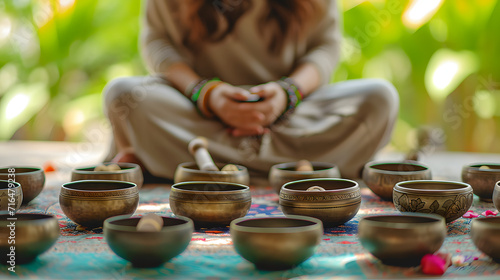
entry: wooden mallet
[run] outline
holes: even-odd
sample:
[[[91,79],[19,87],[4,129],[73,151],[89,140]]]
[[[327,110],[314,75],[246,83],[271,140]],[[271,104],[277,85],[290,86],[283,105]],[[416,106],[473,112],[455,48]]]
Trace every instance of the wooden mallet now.
[[[207,171],[219,171],[219,170],[213,161],[210,155],[207,150],[208,142],[204,137],[198,137],[190,141],[188,148],[189,152],[194,156],[197,164],[200,170]]]

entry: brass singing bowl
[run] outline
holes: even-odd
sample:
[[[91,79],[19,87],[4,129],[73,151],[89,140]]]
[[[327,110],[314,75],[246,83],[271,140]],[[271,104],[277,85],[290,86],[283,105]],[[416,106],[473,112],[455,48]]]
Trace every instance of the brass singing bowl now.
[[[358,236],[363,247],[375,257],[382,261],[384,264],[396,266],[418,266],[423,256],[427,254],[432,254],[439,250],[443,243],[447,233],[445,221],[443,217],[434,214],[410,213],[406,215],[391,215],[369,216],[361,218],[358,227]]]
[[[472,219],[470,234],[473,241],[476,247],[482,252],[492,258],[495,262],[500,263],[500,217],[484,217]]]
[[[0,259],[3,265],[9,265],[12,260],[14,265],[28,263],[36,259],[36,257],[48,250],[58,239],[60,230],[58,220],[52,215],[24,213],[17,213],[13,216],[3,210],[0,214]],[[15,243],[9,243],[11,236],[14,236]],[[12,254],[11,247],[16,248]],[[12,220],[14,218],[17,220]]]
[[[204,181],[223,182],[240,184],[245,185],[249,185],[249,176],[248,169],[244,166],[235,164],[239,171],[209,171],[199,170],[197,164],[193,162],[185,162],[187,163],[182,163],[177,166],[174,176],[174,183],[186,182],[193,181]],[[216,163],[216,165],[220,170],[226,165],[221,163]]]
[[[403,162],[370,162],[365,164],[362,175],[363,180],[373,193],[374,193],[384,200],[392,201],[393,197],[393,188],[397,182],[416,180],[431,180],[432,178],[431,170],[426,166],[420,163],[413,161],[405,161]]]
[[[0,211],[7,211],[18,210],[22,204],[23,198],[23,193],[21,185],[19,183],[6,180],[0,180]]]
[[[286,183],[281,189],[279,199],[280,208],[285,215],[300,215],[313,217],[322,221],[324,227],[332,227],[343,224],[353,218],[357,213],[361,204],[361,195],[358,183],[354,181],[345,179],[332,179],[327,178],[323,179],[310,179],[302,180]],[[324,189],[324,191],[306,191],[313,186],[318,186]]]
[[[121,216],[117,216],[105,220],[103,230],[105,239],[112,251],[122,258],[131,262],[133,266],[140,267],[157,267],[170,260],[183,252],[187,247],[191,240],[193,229],[193,222],[188,218],[178,216],[174,218],[170,217],[162,217],[163,221],[163,228],[157,232],[151,232],[137,231],[136,227],[141,217],[128,218]]]
[[[292,268],[300,264],[305,261],[313,255],[323,236],[323,228],[320,220],[310,217],[291,215],[287,217],[245,218],[240,218],[231,222],[230,229],[230,233],[236,252],[245,259],[255,264],[258,269],[267,270],[283,270]]]
[[[105,180],[83,180],[63,184],[59,197],[60,206],[66,216],[74,222],[83,226],[90,227],[97,227],[102,226],[105,219],[115,216],[122,215],[127,215],[131,216],[135,211],[138,205],[139,199],[139,193],[136,184],[128,182]]]
[[[0,168],[0,180],[6,180],[13,179],[17,182],[21,184],[23,195],[23,199],[22,203],[27,204],[39,195],[43,188],[45,183],[45,175],[44,171],[40,168],[34,167],[9,167],[5,168]],[[14,171],[9,173],[9,170]]]
[[[449,181],[421,180],[414,181],[398,182],[394,188],[393,201],[397,210],[404,212],[435,213],[444,217],[447,223],[455,220],[459,218],[468,211],[472,204],[473,200],[473,192],[471,186],[465,183]]]
[[[142,187],[144,179],[141,167],[137,164],[131,163],[113,163],[118,165],[122,169],[115,171],[93,171],[97,166],[90,166],[78,168],[72,170],[71,181],[92,180],[104,180],[121,181],[130,182],[136,184],[138,189]],[[111,163],[103,163],[106,165]]]
[[[500,181],[496,183],[495,186],[493,193],[493,198],[492,202],[493,202],[495,208],[499,211],[500,211]]]
[[[171,210],[176,215],[187,217],[193,220],[196,226],[214,226],[229,225],[232,220],[245,216],[249,211],[251,204],[251,196],[249,187],[241,184],[222,182],[202,182],[184,182],[174,184],[171,188],[169,199]]]
[[[269,181],[273,189],[278,193],[283,185],[289,182],[300,180],[308,179],[321,178],[340,178],[341,176],[339,169],[336,165],[330,163],[322,162],[311,162],[312,168],[313,166],[313,171],[295,171],[297,162],[287,162],[289,163],[284,163],[273,165],[270,170],[269,175]]]
[[[484,201],[491,202],[494,189],[495,185],[500,179],[500,164],[494,163],[476,163],[467,165],[462,168],[462,181],[471,185],[473,191],[480,199]],[[486,166],[490,169],[481,169],[482,166]]]

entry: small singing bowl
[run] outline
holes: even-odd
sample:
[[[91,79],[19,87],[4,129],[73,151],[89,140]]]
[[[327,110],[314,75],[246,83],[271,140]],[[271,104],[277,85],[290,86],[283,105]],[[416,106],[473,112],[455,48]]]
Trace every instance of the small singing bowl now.
[[[324,227],[333,227],[343,224],[353,218],[357,213],[361,204],[361,195],[358,183],[352,180],[342,179],[324,178],[326,179],[310,179],[302,180],[286,183],[281,189],[279,198],[279,202],[282,212],[286,215],[300,215],[313,217],[322,221]],[[315,186],[318,186],[325,190],[318,190],[310,189]]]
[[[305,261],[313,255],[323,236],[323,228],[320,220],[310,217],[291,215],[287,217],[245,218],[240,218],[231,222],[230,229],[230,233],[236,252],[245,259],[255,264],[258,269],[265,270],[283,270],[292,268],[300,264]]]
[[[462,168],[462,181],[471,185],[473,191],[482,201],[492,202],[492,196],[495,185],[500,179],[500,164],[490,163],[474,163],[476,164],[467,165]]]
[[[174,176],[174,182],[176,183],[192,181],[204,181],[223,182],[240,184],[245,185],[249,185],[249,176],[248,169],[244,166],[235,164],[239,171],[209,171],[199,170],[197,164],[193,162],[185,162],[187,163],[182,163],[177,166]],[[216,166],[221,170],[226,164],[216,163]]]
[[[135,211],[138,205],[139,199],[139,192],[136,184],[122,181],[100,180],[83,180],[63,184],[59,197],[59,202],[62,210],[69,219],[78,224],[88,227],[98,227],[103,225],[104,220],[113,216],[123,215],[127,215],[131,216]]]
[[[13,216],[4,211],[0,213],[0,259],[3,264],[8,264],[12,266],[31,262],[38,256],[52,247],[58,238],[60,230],[58,221],[54,216],[42,214],[22,213],[17,213]],[[15,239],[15,244],[11,242]]]
[[[22,204],[23,198],[23,193],[22,188],[20,184],[16,182],[5,180],[0,180],[0,211],[5,211],[18,210]]]
[[[370,162],[365,165],[363,170],[362,179],[370,189],[374,193],[384,200],[392,201],[393,197],[393,188],[397,182],[416,180],[428,180],[432,179],[431,170],[426,166],[417,162],[411,161],[406,161],[404,162]]]
[[[393,201],[397,210],[404,212],[435,213],[444,217],[447,223],[455,220],[459,218],[468,211],[472,204],[473,200],[473,194],[471,186],[465,183],[449,181],[422,180],[399,182],[394,188]]]
[[[202,226],[218,226],[229,225],[232,220],[245,216],[249,211],[251,204],[251,195],[249,187],[241,184],[222,182],[217,182],[201,181],[199,182],[184,182],[174,184],[171,188],[169,199],[171,209],[174,214],[192,219],[197,227]]]
[[[495,262],[500,263],[500,217],[485,217],[481,218],[477,218],[472,221],[471,226],[470,234],[473,241],[476,247],[482,252],[492,258]]]
[[[273,165],[270,170],[269,175],[269,181],[273,189],[278,193],[279,193],[282,186],[286,183],[294,181],[306,179],[323,178],[340,178],[341,176],[339,169],[336,165],[330,163],[320,162],[311,162],[312,168],[313,166],[313,171],[296,171],[297,162],[287,162],[289,163],[284,163]]]
[[[104,180],[121,181],[130,182],[136,184],[138,189],[142,187],[144,179],[141,167],[137,164],[131,163],[116,163],[122,170],[110,171],[93,171],[97,166],[92,166],[77,168],[72,170],[71,181],[92,180]],[[111,163],[104,163],[105,166]]]
[[[23,195],[23,204],[27,204],[39,195],[43,188],[45,183],[45,175],[44,171],[40,168],[34,167],[10,167],[6,168],[0,168],[0,180],[7,180],[12,179],[21,184]]]
[[[495,208],[499,211],[500,211],[500,181],[496,183],[495,186],[493,193],[493,201],[492,199]]]
[[[141,217],[128,218],[121,216],[117,216],[105,220],[103,228],[104,236],[111,250],[120,257],[131,262],[133,266],[140,267],[157,267],[170,260],[183,252],[187,247],[191,240],[193,229],[193,222],[188,218],[178,216],[174,218],[170,217],[162,217],[163,221],[163,226],[161,230],[156,232],[141,231],[137,231],[136,227]]]
[[[423,256],[427,254],[432,254],[439,250],[443,243],[447,233],[447,230],[444,218],[440,216],[432,214],[417,214],[411,213],[407,215],[389,215],[371,216],[363,217],[360,221],[358,227],[358,236],[363,247],[375,257],[387,265],[400,266],[418,266]]]

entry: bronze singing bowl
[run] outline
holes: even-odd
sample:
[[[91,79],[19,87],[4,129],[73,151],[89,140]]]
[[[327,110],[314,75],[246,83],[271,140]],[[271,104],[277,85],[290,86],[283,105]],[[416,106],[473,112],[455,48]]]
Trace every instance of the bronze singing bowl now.
[[[21,184],[23,195],[23,205],[28,203],[39,195],[43,188],[45,183],[45,175],[44,171],[40,168],[34,167],[10,167],[6,168],[0,168],[0,180],[4,180],[13,179],[17,182]],[[15,172],[8,172],[13,169]]]
[[[77,168],[72,170],[71,181],[92,180],[104,180],[121,181],[130,182],[136,184],[138,189],[142,187],[144,179],[141,167],[139,165],[132,163],[116,163],[122,170],[112,171],[94,171],[96,166],[92,166]],[[103,164],[109,164],[108,162]]]
[[[287,217],[245,218],[240,218],[231,222],[230,229],[230,235],[237,253],[247,260],[255,264],[258,269],[267,270],[283,270],[292,268],[305,261],[313,255],[323,236],[323,228],[320,220],[309,217],[291,215]]]
[[[19,183],[6,180],[0,180],[0,211],[11,211],[18,210],[22,204],[23,198],[23,193],[21,185]]]
[[[286,183],[281,189],[279,198],[279,202],[281,209],[285,215],[300,215],[313,217],[318,219],[323,222],[324,227],[332,227],[343,224],[353,218],[357,213],[361,204],[361,195],[358,183],[354,181],[345,179],[332,179],[327,178],[323,179],[310,179],[302,180]],[[322,187],[326,191],[306,191],[313,186],[317,186]]]
[[[462,168],[462,181],[471,185],[473,191],[482,201],[492,202],[492,196],[495,185],[500,179],[500,164],[492,163],[474,163],[476,164],[467,165]],[[480,169],[481,166],[486,166],[491,169]]]
[[[3,210],[0,214],[0,261],[5,265],[9,265],[9,261],[13,261],[14,265],[27,263],[33,261],[36,257],[49,249],[58,239],[60,230],[58,220],[52,215],[24,213],[17,213],[13,216]],[[14,258],[11,258],[8,254],[12,255],[11,245],[15,247]],[[9,236],[14,236],[15,244],[9,242]],[[15,225],[15,233],[11,233],[12,225]],[[16,218],[16,220],[10,220],[8,219]]]
[[[105,220],[103,229],[105,238],[112,251],[122,258],[131,262],[133,266],[140,267],[157,267],[170,260],[183,252],[187,247],[191,240],[193,229],[193,222],[188,218],[178,216],[174,218],[168,217],[162,217],[164,225],[160,232],[142,232],[135,229],[141,217],[126,218],[128,217],[118,216]]]
[[[269,180],[272,188],[278,193],[279,193],[282,186],[286,183],[294,181],[306,179],[323,178],[340,178],[341,176],[340,172],[337,166],[333,164],[329,163],[321,162],[311,162],[312,168],[313,166],[313,171],[295,171],[297,162],[287,162],[289,163],[284,163],[273,165],[270,170],[269,175]]]
[[[470,234],[473,241],[476,247],[482,252],[492,258],[495,262],[500,263],[500,217],[484,217],[478,218],[472,220]]]
[[[496,183],[495,186],[493,193],[493,203],[495,207],[499,212],[500,210],[500,181]]]
[[[241,165],[234,165],[240,170],[232,172],[224,171],[204,171],[199,169],[196,163],[192,162],[187,162],[179,164],[175,171],[174,178],[174,182],[176,183],[194,181],[203,181],[224,182],[240,184],[245,185],[249,185],[249,174],[247,168]],[[220,170],[226,165],[221,163],[216,163],[216,165]]]
[[[363,247],[384,264],[398,266],[415,266],[419,265],[422,257],[427,254],[432,254],[440,249],[443,243],[447,233],[444,217],[433,214],[410,213],[406,215],[391,215],[371,216],[363,217],[360,221],[358,227],[358,236]]]
[[[473,200],[473,194],[471,186],[465,183],[449,181],[421,180],[414,181],[398,182],[394,188],[393,201],[397,210],[404,212],[435,213],[444,217],[447,223],[455,220],[459,218],[468,211],[472,204]]]
[[[363,170],[362,179],[370,189],[374,193],[384,200],[392,201],[393,197],[393,188],[397,182],[416,180],[431,180],[432,178],[431,170],[426,166],[420,163],[413,161],[406,161],[404,162],[370,162],[365,165]]]
[[[98,227],[103,225],[104,220],[112,216],[125,215],[131,216],[135,211],[138,205],[139,199],[139,193],[136,184],[128,182],[105,180],[82,180],[63,184],[59,197],[60,206],[66,216],[74,222],[83,226],[90,227]]]
[[[232,220],[245,216],[249,211],[251,204],[251,196],[249,187],[241,184],[222,182],[202,182],[184,182],[174,184],[171,188],[169,199],[172,212],[176,215],[188,217],[193,220],[196,226],[206,226],[229,225]]]

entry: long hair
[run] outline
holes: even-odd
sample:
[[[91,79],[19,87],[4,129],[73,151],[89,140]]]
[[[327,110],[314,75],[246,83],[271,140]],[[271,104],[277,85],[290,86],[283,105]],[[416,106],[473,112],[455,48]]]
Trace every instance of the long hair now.
[[[252,0],[184,0],[185,5],[184,19],[184,23],[189,31],[183,39],[184,45],[193,50],[198,51],[203,42],[217,42],[223,40],[226,36],[232,32],[239,18],[247,12],[252,7]],[[258,27],[261,33],[271,27],[274,33],[268,47],[271,52],[278,52],[287,40],[299,40],[304,38],[311,26],[313,26],[321,16],[325,9],[325,0],[254,0],[257,1],[266,1],[269,8],[267,13],[263,15],[258,23]]]

